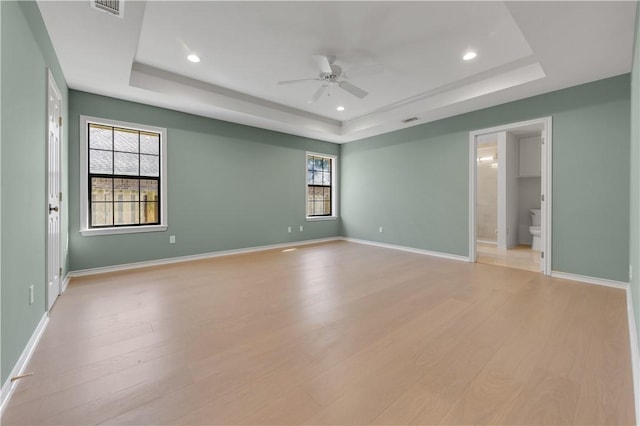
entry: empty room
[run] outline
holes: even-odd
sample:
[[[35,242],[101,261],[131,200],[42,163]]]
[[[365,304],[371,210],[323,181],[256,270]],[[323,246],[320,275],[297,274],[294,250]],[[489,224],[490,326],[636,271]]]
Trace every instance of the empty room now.
[[[636,1],[423,1],[266,1],[4,0],[0,2],[0,424],[5,425],[405,425],[640,425],[640,10]]]

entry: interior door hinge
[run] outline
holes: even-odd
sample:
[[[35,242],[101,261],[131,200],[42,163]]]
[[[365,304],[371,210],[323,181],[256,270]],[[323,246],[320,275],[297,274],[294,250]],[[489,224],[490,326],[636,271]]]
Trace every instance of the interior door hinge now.
[[[62,116],[59,116],[59,127],[62,127],[63,123],[63,119]]]
[[[60,266],[59,271],[59,277],[60,277],[62,273],[62,269]]]
[[[541,258],[544,259],[544,253],[545,252],[541,251]]]
[[[545,202],[544,201],[544,194],[541,194],[541,201]]]
[[[62,201],[63,197],[62,196],[62,192],[59,192],[59,201]]]

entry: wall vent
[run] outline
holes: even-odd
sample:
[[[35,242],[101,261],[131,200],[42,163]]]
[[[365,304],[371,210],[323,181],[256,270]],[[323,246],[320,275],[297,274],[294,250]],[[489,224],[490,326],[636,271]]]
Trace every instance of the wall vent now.
[[[98,10],[103,11],[116,16],[121,17],[123,16],[123,0],[90,0],[93,7]]]
[[[412,117],[408,118],[401,120],[403,124],[404,123],[409,123],[415,121],[416,121],[420,118],[416,117]]]

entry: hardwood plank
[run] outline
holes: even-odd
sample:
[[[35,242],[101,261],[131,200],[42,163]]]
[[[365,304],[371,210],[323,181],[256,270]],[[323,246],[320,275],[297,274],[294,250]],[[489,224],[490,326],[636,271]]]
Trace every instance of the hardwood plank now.
[[[331,242],[284,252],[277,250],[75,278],[52,312],[50,323],[27,369],[36,374],[20,381],[2,419],[2,424],[289,424],[632,424],[634,413],[624,291],[554,279],[529,271],[460,262],[345,242]]]

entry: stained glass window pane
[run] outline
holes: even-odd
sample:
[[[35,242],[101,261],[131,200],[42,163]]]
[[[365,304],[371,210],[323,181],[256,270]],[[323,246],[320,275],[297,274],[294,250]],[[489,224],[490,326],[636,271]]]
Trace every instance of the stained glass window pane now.
[[[111,151],[107,151],[95,150],[91,149],[89,152],[90,163],[89,167],[92,174],[113,174],[112,160],[113,160]]]
[[[114,152],[114,173],[122,175],[138,175],[139,170],[138,165],[138,154],[132,154],[128,153]]]
[[[153,155],[146,155],[140,154],[140,176],[152,176],[157,177],[161,174],[159,172],[160,166],[160,157]]]
[[[138,152],[138,131],[133,130],[116,128],[114,131],[114,151],[134,152]]]

